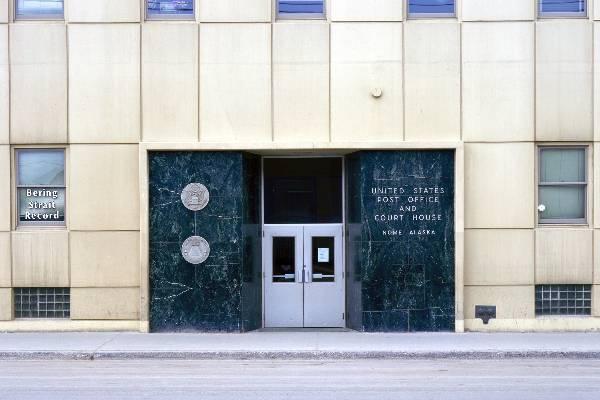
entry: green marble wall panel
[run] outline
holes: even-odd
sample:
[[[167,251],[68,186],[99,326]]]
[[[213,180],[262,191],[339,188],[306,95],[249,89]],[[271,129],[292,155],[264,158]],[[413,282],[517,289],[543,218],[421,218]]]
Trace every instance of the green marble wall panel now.
[[[258,328],[261,324],[261,283],[260,279],[261,257],[259,200],[260,165],[257,157],[239,152],[151,152],[149,156],[150,294],[150,325],[152,331],[218,331],[239,332]],[[180,250],[184,240],[191,236],[202,236],[210,244],[210,255],[203,264],[193,265],[184,260]],[[210,192],[210,201],[204,209],[197,211],[188,210],[181,201],[181,193],[185,186],[194,182],[204,184]]]
[[[348,156],[346,163],[347,211],[347,306],[349,327],[364,331],[449,331],[454,329],[454,245],[454,151],[363,151]]]

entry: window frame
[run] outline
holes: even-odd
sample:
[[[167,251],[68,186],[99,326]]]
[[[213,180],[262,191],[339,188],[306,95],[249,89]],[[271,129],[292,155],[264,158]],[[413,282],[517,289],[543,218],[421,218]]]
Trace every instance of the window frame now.
[[[314,21],[327,20],[327,0],[323,0],[323,13],[303,13],[291,15],[281,15],[279,11],[280,0],[275,0],[275,19],[278,20],[290,21],[299,20],[312,20]]]
[[[572,145],[541,145],[537,146],[537,185],[536,206],[538,225],[546,226],[583,225],[587,225],[589,218],[589,194],[590,186],[589,145],[578,144]],[[584,174],[585,182],[541,182],[542,158],[542,153],[544,149],[563,150],[568,150],[579,149],[584,150]],[[568,187],[572,186],[579,187],[583,187],[584,197],[584,214],[583,218],[567,218],[545,219],[541,217],[541,213],[537,208],[541,203],[541,198],[540,193],[543,186],[548,187],[559,187],[564,186]]]
[[[14,149],[14,159],[13,163],[14,169],[14,193],[15,227],[17,230],[22,229],[28,229],[67,228],[68,193],[67,192],[68,181],[67,160],[67,149],[64,147],[19,147]],[[19,184],[19,153],[23,151],[50,151],[52,150],[60,150],[63,152],[64,174],[64,185],[23,185]],[[64,190],[64,221],[40,221],[24,222],[20,221],[19,196],[19,189],[24,188],[51,188]]]
[[[589,0],[584,0],[585,8],[585,12],[543,12],[541,9],[541,0],[536,0],[537,4],[536,10],[538,18],[542,19],[563,18],[588,18],[589,14]]]
[[[405,6],[407,19],[434,19],[441,18],[439,19],[452,18],[457,18],[457,1],[459,0],[454,0],[454,13],[410,13],[410,0],[405,0]]]
[[[196,21],[196,10],[197,12],[196,4],[196,0],[192,0],[192,12],[190,15],[172,14],[160,14],[156,16],[152,16],[148,11],[148,0],[144,0],[143,5],[144,3],[144,11],[145,21]]]
[[[13,21],[65,21],[65,4],[66,0],[62,0],[62,13],[60,16],[55,14],[48,14],[26,15],[18,15],[18,8],[17,4],[18,0],[12,0],[13,17]]]

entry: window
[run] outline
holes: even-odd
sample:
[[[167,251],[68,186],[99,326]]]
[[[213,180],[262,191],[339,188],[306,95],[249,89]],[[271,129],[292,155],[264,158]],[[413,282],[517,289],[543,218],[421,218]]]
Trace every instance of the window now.
[[[194,19],[194,0],[147,0],[147,19]]]
[[[70,318],[70,288],[14,288],[15,318]]]
[[[451,17],[455,16],[455,0],[408,0],[408,11],[409,17]]]
[[[587,184],[586,157],[587,151],[585,147],[540,147],[539,158],[539,176],[538,199],[539,222],[543,224],[572,223],[586,223],[587,196]]]
[[[568,285],[536,285],[535,292],[535,298],[536,316],[557,315],[591,315],[591,285]]]
[[[586,0],[539,0],[538,7],[538,12],[541,17],[562,17],[579,16],[584,17],[587,15]]]
[[[296,262],[295,249],[295,237],[273,237],[273,282],[276,283],[290,282],[294,283],[296,278],[296,273],[295,266]]]
[[[63,0],[16,0],[15,5],[15,15],[16,19],[62,19],[64,14],[64,9]]]
[[[265,158],[263,162],[264,186],[264,224],[270,224],[342,223],[343,202],[342,187],[342,159],[334,157],[317,157],[315,158]]]
[[[65,226],[65,156],[64,149],[19,149],[16,153],[17,164],[16,169],[18,216],[18,226]]]
[[[323,18],[325,14],[324,7],[324,0],[278,0],[277,4],[278,6],[278,16],[282,18]]]

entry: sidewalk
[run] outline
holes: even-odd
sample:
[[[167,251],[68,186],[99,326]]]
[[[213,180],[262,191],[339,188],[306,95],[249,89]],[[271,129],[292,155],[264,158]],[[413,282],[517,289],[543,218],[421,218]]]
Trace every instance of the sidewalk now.
[[[214,359],[327,359],[380,358],[415,359],[441,358],[470,359],[511,358],[573,358],[600,359],[600,333],[413,333],[403,334],[313,331],[304,332],[292,331],[271,331],[240,334],[152,334],[128,333],[0,333],[0,359]]]

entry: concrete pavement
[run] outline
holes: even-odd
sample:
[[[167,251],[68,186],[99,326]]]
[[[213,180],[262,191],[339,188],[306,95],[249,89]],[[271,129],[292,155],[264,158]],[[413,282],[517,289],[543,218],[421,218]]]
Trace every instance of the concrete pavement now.
[[[240,334],[211,334],[189,333],[165,334],[117,333],[0,333],[0,359],[213,359],[350,359],[354,358],[429,359],[557,358],[590,359],[600,359],[600,333],[407,333],[403,334],[381,333],[362,333],[351,331],[269,331]]]
[[[219,399],[272,400],[403,400],[443,399],[448,400],[526,400],[597,400],[600,392],[600,360],[367,360],[314,360],[182,360],[4,361],[0,363],[0,399],[15,400],[43,399],[48,400],[140,399],[213,400]]]

